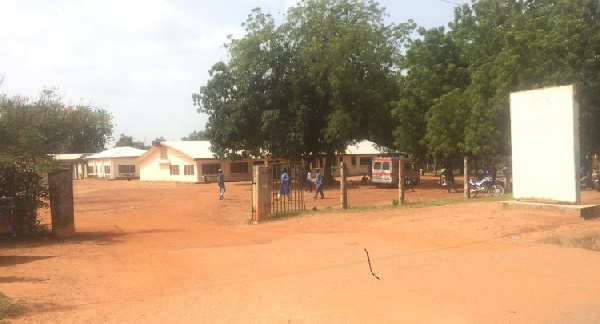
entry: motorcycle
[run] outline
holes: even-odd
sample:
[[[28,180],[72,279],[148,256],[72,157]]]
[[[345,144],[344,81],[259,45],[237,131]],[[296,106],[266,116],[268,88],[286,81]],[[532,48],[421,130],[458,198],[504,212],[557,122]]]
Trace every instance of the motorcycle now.
[[[482,180],[478,181],[474,179],[469,179],[470,193],[471,197],[475,197],[479,194],[489,193],[495,197],[504,196],[504,187],[501,181],[492,179],[492,176],[485,176]]]
[[[600,191],[600,175],[598,171],[596,169],[592,174],[592,181],[595,188],[599,191]]]
[[[594,185],[594,181],[590,175],[591,174],[582,173],[580,177],[580,189],[587,189],[592,188],[596,185]]]

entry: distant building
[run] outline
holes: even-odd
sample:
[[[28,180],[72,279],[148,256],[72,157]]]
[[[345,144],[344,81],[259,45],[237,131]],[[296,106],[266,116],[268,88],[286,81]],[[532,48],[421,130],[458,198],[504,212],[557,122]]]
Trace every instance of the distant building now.
[[[87,163],[87,172],[89,177],[95,177],[109,179],[125,179],[140,178],[140,171],[136,164],[136,159],[147,151],[131,147],[126,146],[124,147],[118,147],[94,154],[86,157]]]
[[[348,176],[352,176],[368,174],[369,168],[372,164],[373,157],[389,156],[390,154],[388,149],[384,148],[380,148],[374,143],[368,140],[364,140],[348,146],[343,153],[339,153],[333,157],[329,164],[330,172],[335,176],[339,176],[340,172],[339,167],[341,162],[345,162],[347,166]],[[325,166],[326,157],[323,153],[317,157],[315,165],[311,165],[311,169],[320,168],[322,171]]]
[[[257,158],[247,158],[236,160],[228,158],[221,160],[217,158],[211,150],[209,141],[166,141],[162,142],[155,142],[152,147],[136,160],[140,170],[140,180],[149,181],[199,182],[214,181],[218,170],[222,169],[226,181],[250,181],[252,177],[252,166],[258,164],[273,163],[273,159]]]
[[[59,163],[59,167],[63,169],[67,169],[71,170],[72,179],[82,179],[88,177],[87,170],[87,162],[86,157],[91,155],[91,153],[78,153],[74,154],[51,154],[54,160]]]

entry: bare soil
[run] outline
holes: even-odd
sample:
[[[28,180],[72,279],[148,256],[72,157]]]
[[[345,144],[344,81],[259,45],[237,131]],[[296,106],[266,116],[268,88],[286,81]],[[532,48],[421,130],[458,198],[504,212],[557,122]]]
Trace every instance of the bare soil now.
[[[351,211],[340,211],[339,188],[325,188],[326,199],[307,198],[307,213],[251,226],[250,182],[227,183],[226,199],[218,201],[216,184],[183,184],[133,181],[108,181],[87,179],[73,182],[77,234],[72,238],[0,245],[0,292],[26,303],[26,313],[10,321],[17,323],[421,323],[505,323],[509,322],[600,323],[600,221],[583,219],[554,211],[501,210],[498,202],[478,199],[441,206],[392,207],[392,200],[398,197],[398,189],[380,189],[373,186],[350,185],[348,197]],[[461,192],[451,194],[437,186],[435,176],[426,176],[421,186],[405,194],[408,203],[463,197]],[[584,203],[600,203],[600,192],[583,191]]]

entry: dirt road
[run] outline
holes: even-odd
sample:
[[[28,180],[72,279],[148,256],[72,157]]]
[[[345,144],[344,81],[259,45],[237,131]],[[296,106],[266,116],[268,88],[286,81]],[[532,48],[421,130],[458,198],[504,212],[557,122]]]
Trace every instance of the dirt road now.
[[[0,245],[0,292],[27,303],[27,313],[11,321],[15,323],[454,323],[508,322],[595,323],[600,322],[600,222],[548,211],[501,210],[498,203],[481,201],[419,208],[362,208],[348,212],[339,211],[339,189],[325,189],[326,199],[308,200],[308,208],[317,207],[318,211],[257,225],[250,225],[250,183],[229,183],[225,200],[218,200],[216,184],[182,184],[129,181],[86,180],[74,181],[77,235],[71,239]],[[348,199],[351,206],[390,205],[398,191],[367,186],[351,186]],[[462,193],[448,193],[436,187],[432,177],[414,191],[405,193],[408,203],[450,197],[462,197]],[[583,192],[584,201],[600,203],[600,192]],[[373,275],[370,270],[366,250],[369,254]]]

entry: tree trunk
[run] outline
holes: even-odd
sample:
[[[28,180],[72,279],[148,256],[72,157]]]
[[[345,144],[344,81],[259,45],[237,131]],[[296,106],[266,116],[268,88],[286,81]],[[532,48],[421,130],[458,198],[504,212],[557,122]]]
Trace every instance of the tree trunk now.
[[[325,164],[322,171],[324,184],[327,185],[332,185],[337,183],[332,172],[332,166],[334,167],[337,165],[334,163],[332,163],[335,158],[335,156],[334,152],[326,152]]]

